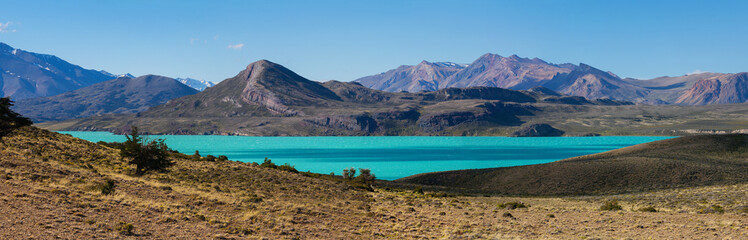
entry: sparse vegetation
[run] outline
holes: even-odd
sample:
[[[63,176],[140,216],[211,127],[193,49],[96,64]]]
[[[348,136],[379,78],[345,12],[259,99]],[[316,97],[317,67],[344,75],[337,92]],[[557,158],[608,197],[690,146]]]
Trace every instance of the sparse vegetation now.
[[[100,192],[101,194],[106,195],[110,195],[114,193],[115,192],[116,182],[113,180],[109,179],[105,179],[105,182],[96,184],[92,188]]]
[[[351,167],[351,168],[344,169],[342,173],[343,178],[347,180],[351,180],[355,177],[356,173],[356,172],[355,168]]]
[[[423,187],[421,186],[417,186],[413,191],[413,193],[420,194],[424,194]]]
[[[740,207],[738,211],[742,213],[748,213],[748,206],[743,206],[745,207]]]
[[[722,206],[718,205],[710,205],[708,206],[704,206],[700,207],[697,211],[697,213],[704,214],[722,214],[726,211],[725,210]]]
[[[617,200],[613,200],[609,201],[605,201],[601,207],[599,209],[602,211],[616,211],[623,210],[622,206],[619,204]]]
[[[497,206],[500,208],[510,210],[514,209],[523,208],[527,208],[528,206],[521,202],[505,202],[507,203],[502,203]]]
[[[118,150],[31,127],[25,127],[15,131],[0,143],[0,176],[11,176],[5,180],[0,179],[0,191],[7,194],[0,197],[0,224],[14,227],[0,230],[0,238],[28,238],[33,231],[36,238],[66,237],[75,228],[74,238],[131,238],[124,235],[158,239],[246,238],[250,235],[272,239],[314,237],[347,239],[388,238],[399,239],[422,238],[472,238],[476,239],[529,238],[578,239],[584,237],[615,238],[643,236],[661,236],[665,238],[714,238],[715,231],[723,238],[739,239],[745,235],[745,214],[739,211],[748,204],[744,197],[748,182],[742,184],[599,196],[523,197],[494,194],[459,195],[447,197],[436,197],[449,189],[423,186],[418,193],[414,193],[415,184],[400,188],[385,188],[379,179],[371,192],[353,186],[358,183],[360,175],[346,181],[339,175],[321,174],[306,172],[294,173],[263,167],[259,164],[228,161],[191,161],[191,155],[169,152],[169,158],[175,163],[165,171],[152,171],[137,177],[130,176],[129,162],[119,157]],[[655,206],[667,214],[659,214],[599,212],[599,203],[615,198],[622,206]],[[108,196],[88,187],[114,180],[116,193]],[[498,209],[497,205],[514,202],[532,207],[522,211]],[[698,208],[719,205],[726,214],[697,214]]]
[[[638,211],[643,212],[659,212],[656,209],[656,208],[650,206],[648,207],[643,207],[639,209],[638,210]]]
[[[272,160],[266,157],[263,161],[263,163],[259,165],[260,167],[267,168],[276,169],[289,172],[295,173],[299,173],[299,171],[293,166],[287,163],[283,163],[285,164],[279,166],[272,162]]]
[[[129,236],[134,234],[133,232],[134,228],[133,224],[124,222],[120,222],[115,226],[115,230],[117,230],[120,234],[127,235]]]

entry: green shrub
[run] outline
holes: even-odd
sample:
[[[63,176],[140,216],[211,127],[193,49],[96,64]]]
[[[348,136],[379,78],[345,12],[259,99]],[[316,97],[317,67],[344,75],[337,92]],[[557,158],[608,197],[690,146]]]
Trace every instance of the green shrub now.
[[[648,206],[650,207],[645,207],[638,209],[638,211],[643,212],[658,212],[654,207]]]
[[[227,161],[228,159],[228,157],[224,155],[219,155],[218,158],[218,160],[223,161]]]
[[[370,169],[360,168],[359,171],[360,173],[358,177],[356,177],[356,180],[365,184],[372,184],[375,180],[376,178],[374,174],[372,174]]]
[[[191,156],[192,160],[196,161],[200,161],[202,158],[198,150],[196,150],[194,154]]]
[[[106,195],[114,194],[116,186],[116,182],[112,180],[107,180],[103,183],[97,183],[90,187],[91,190],[93,190],[101,192],[101,194]]]
[[[119,231],[120,234],[127,235],[133,235],[134,226],[132,224],[123,222],[119,222],[115,228],[115,230]]]
[[[12,100],[8,97],[2,97],[0,100],[0,138],[7,134],[14,129],[33,124],[31,120],[11,110],[11,107],[14,105]]]
[[[204,159],[206,161],[208,161],[215,162],[217,158],[215,156],[211,155],[207,155]]]
[[[295,166],[293,166],[288,163],[284,163],[283,165],[277,166],[277,169],[294,173],[298,173],[299,172],[296,168],[295,170]]]
[[[527,207],[524,203],[520,202],[507,202],[498,205],[499,208],[507,209],[508,210],[522,208],[527,208]]]
[[[266,157],[263,162],[263,163],[258,166],[266,168],[271,168],[276,169],[277,167],[277,165],[273,163],[271,159],[269,159]]]
[[[342,173],[343,178],[347,180],[351,180],[355,177],[356,173],[356,172],[355,168],[351,167],[352,168],[344,169],[343,171],[343,175]]]
[[[164,141],[164,139],[157,139],[149,141],[143,138],[139,135],[137,127],[131,127],[131,135],[124,135],[128,139],[123,143],[123,147],[120,152],[120,157],[132,159],[128,163],[136,165],[135,172],[136,175],[141,175],[147,171],[152,170],[163,170],[167,167],[173,164],[168,158],[169,154],[169,150]]]
[[[414,190],[413,192],[417,194],[424,194],[423,189],[421,186],[417,186]]]
[[[101,193],[105,195],[109,195],[113,193],[114,193],[116,185],[115,181],[113,180],[107,180],[105,184],[103,185],[101,189]]]
[[[606,201],[600,208],[600,210],[605,211],[616,211],[621,210],[623,209],[621,205],[615,200],[611,201]]]

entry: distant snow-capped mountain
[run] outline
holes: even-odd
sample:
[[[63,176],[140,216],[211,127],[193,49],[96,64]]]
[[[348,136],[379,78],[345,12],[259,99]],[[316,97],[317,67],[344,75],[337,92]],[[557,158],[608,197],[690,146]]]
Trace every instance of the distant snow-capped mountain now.
[[[15,100],[56,95],[65,92],[77,89],[115,78],[95,70],[85,69],[52,55],[30,52],[14,48],[6,44],[0,42],[0,97],[10,97]]]
[[[211,87],[215,85],[214,83],[208,81],[189,78],[176,78],[176,80],[184,84],[197,90],[202,91],[209,87]]]
[[[129,78],[136,78],[135,76],[129,73],[123,74],[113,74],[103,70],[102,70],[98,72],[114,78],[120,78],[124,77]]]

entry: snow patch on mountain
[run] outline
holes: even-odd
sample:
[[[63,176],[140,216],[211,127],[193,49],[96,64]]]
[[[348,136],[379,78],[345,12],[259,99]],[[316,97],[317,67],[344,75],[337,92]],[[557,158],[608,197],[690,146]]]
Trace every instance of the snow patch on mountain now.
[[[189,78],[176,78],[176,80],[184,84],[197,90],[202,91],[209,87],[211,87],[215,85],[215,84],[209,81],[204,80],[200,80]]]

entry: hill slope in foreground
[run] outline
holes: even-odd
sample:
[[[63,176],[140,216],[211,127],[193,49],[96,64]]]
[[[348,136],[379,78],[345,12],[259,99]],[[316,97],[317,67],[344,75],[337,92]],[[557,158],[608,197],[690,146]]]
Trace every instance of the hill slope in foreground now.
[[[68,136],[25,126],[4,137],[0,143],[0,214],[0,239],[39,238],[89,239],[93,238],[194,239],[240,239],[266,237],[272,239],[310,238],[361,239],[384,238],[560,238],[647,238],[653,236],[664,238],[741,238],[746,236],[748,229],[746,218],[746,184],[673,190],[634,195],[610,196],[595,196],[580,198],[532,198],[445,196],[441,194],[375,188],[373,192],[353,188],[337,178],[303,173],[292,173],[240,162],[195,160],[181,154],[171,155],[175,164],[163,172],[151,172],[138,177],[127,174],[129,166],[119,159],[117,150]],[[598,210],[602,201],[618,198],[624,210],[616,212]],[[522,201],[530,207],[510,210],[497,206],[508,201]],[[718,205],[726,211],[722,214],[695,214],[712,205]],[[647,205],[668,213],[633,211]]]
[[[707,135],[683,137],[642,144],[602,153],[578,157],[545,164],[501,168],[452,171],[420,174],[396,180],[400,182],[468,189],[473,191],[519,195],[570,195],[636,192],[684,187],[733,184],[748,182],[748,134],[736,134],[734,135]]]

